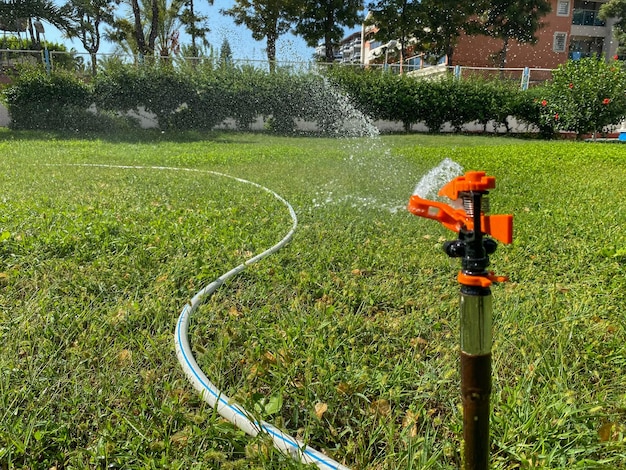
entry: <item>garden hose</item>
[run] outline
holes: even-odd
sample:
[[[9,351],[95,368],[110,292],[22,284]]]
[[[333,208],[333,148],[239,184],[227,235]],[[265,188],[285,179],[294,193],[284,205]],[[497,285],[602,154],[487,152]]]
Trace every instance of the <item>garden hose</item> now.
[[[200,394],[204,400],[222,416],[247,434],[254,437],[261,433],[268,435],[277,449],[296,460],[306,464],[314,464],[321,469],[344,470],[350,469],[308,445],[300,440],[290,436],[271,424],[255,418],[240,406],[234,403],[207,378],[195,360],[188,337],[189,324],[193,313],[220,287],[227,281],[243,271],[249,266],[276,252],[290,242],[297,227],[297,216],[291,204],[278,194],[270,189],[254,182],[222,173],[209,170],[160,166],[143,166],[96,164],[74,164],[70,166],[79,166],[124,169],[181,171],[202,173],[231,179],[244,184],[249,184],[269,193],[287,207],[292,220],[292,226],[286,235],[275,245],[248,259],[243,263],[223,274],[197,292],[181,311],[175,328],[175,347],[179,362],[192,385]]]

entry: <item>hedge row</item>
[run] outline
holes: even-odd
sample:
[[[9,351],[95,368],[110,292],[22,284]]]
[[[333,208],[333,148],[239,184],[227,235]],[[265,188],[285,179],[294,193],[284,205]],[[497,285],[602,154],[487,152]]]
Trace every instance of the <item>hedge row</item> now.
[[[90,82],[86,82],[69,73],[61,71],[48,75],[39,69],[22,70],[12,85],[1,93],[11,115],[11,126],[16,129],[47,129],[108,130],[114,127],[133,125],[130,119],[119,117],[140,107],[155,115],[160,129],[209,130],[229,118],[234,120],[239,128],[245,129],[260,116],[266,116],[268,129],[283,133],[295,131],[297,119],[316,123],[319,129],[328,133],[339,132],[354,110],[338,99],[337,93],[327,85],[325,78],[318,74],[291,74],[285,71],[270,73],[251,67],[201,67],[185,69],[176,69],[170,66],[147,66],[139,67],[119,65],[109,69]]]
[[[509,132],[509,116],[525,123],[534,125],[550,135],[554,130],[540,120],[537,98],[542,94],[542,88],[520,91],[519,84],[503,80],[469,77],[459,81],[450,75],[429,79],[385,73],[369,70],[351,70],[344,68],[332,68],[328,73],[331,81],[352,96],[358,106],[367,113],[388,120],[402,122],[406,130],[416,123],[424,123],[431,132],[438,132],[445,123],[450,123],[458,132],[465,124],[476,123],[483,124],[485,131],[489,122],[504,126]]]
[[[228,118],[234,119],[240,129],[245,129],[259,116],[266,117],[267,127],[276,132],[287,133],[295,130],[297,120],[313,122],[325,133],[340,133],[347,123],[358,120],[355,108],[372,118],[400,122],[409,130],[413,124],[424,123],[431,132],[437,132],[448,122],[458,131],[467,123],[482,123],[486,130],[489,121],[502,125],[509,131],[508,116],[535,126],[544,134],[551,135],[558,125],[545,117],[545,109],[541,104],[549,89],[549,85],[522,92],[517,85],[506,81],[471,78],[459,80],[446,76],[430,80],[373,71],[334,67],[321,74],[297,74],[281,71],[272,74],[252,67],[224,67],[210,66],[182,68],[152,65],[139,67],[117,64],[110,67],[90,82],[85,82],[70,73],[56,72],[49,75],[38,69],[22,71],[13,84],[2,93],[12,119],[12,127],[18,129],[50,129],[105,130],[133,125],[124,114],[141,107],[154,114],[160,129],[210,130]]]

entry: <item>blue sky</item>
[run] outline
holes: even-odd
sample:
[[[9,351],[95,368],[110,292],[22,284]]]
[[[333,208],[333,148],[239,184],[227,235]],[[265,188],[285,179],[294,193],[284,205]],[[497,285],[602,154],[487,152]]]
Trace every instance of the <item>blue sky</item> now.
[[[219,14],[220,9],[227,9],[234,5],[235,1],[215,0],[213,5],[209,5],[206,0],[195,0],[194,7],[201,14],[208,16],[208,21],[211,32],[206,36],[212,46],[219,49],[225,37],[229,41],[235,59],[266,60],[265,41],[255,41],[250,32],[245,26],[237,26],[231,17]],[[314,50],[306,45],[302,39],[288,32],[279,38],[277,45],[277,61],[310,61]],[[46,40],[62,43],[80,53],[85,53],[80,41],[71,41],[62,37],[60,33],[46,23]],[[114,47],[105,43],[101,48],[101,52],[111,52]],[[57,3],[62,3],[62,0],[57,0]]]

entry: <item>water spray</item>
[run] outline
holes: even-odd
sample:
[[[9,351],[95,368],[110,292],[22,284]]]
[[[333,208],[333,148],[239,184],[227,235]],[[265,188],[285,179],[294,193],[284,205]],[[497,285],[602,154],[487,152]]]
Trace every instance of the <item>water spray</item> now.
[[[441,202],[426,200],[416,193],[409,199],[408,210],[415,215],[439,221],[442,225],[458,234],[458,239],[444,243],[444,250],[448,256],[461,259],[462,267],[457,278],[460,285],[460,350],[461,390],[463,409],[464,470],[486,470],[489,465],[489,416],[491,384],[492,308],[492,300],[490,287],[493,282],[503,282],[508,279],[488,271],[489,257],[497,249],[497,241],[507,244],[512,243],[513,215],[487,215],[489,208],[487,196],[490,190],[496,188],[495,178],[481,171],[471,171],[451,180],[440,189],[439,196],[445,196],[452,201],[450,205]]]

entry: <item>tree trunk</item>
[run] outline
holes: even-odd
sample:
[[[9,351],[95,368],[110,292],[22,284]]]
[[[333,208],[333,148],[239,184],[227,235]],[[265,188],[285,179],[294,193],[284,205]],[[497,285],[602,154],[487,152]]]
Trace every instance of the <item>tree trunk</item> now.
[[[509,39],[508,35],[503,38],[503,47],[501,51],[500,64],[500,68],[503,68],[502,69],[506,67]]]
[[[326,34],[325,41],[325,58],[326,62],[330,63],[334,62],[334,51],[333,44],[331,38],[327,35]]]
[[[90,52],[91,62],[92,76],[94,76],[94,78],[97,74],[97,56],[96,52]]]
[[[31,17],[28,18],[28,23],[27,27],[29,35],[31,39],[31,44],[33,49],[40,49],[40,43],[35,35],[35,31],[33,25],[33,21]]]
[[[97,71],[97,53],[99,49],[100,45],[100,32],[99,27],[100,23],[100,19],[99,15],[94,18],[93,23],[94,28],[91,37],[91,47],[85,49],[90,54],[92,65],[92,73],[95,78]]]
[[[198,56],[198,52],[196,44],[196,32],[195,19],[194,4],[193,0],[189,0],[189,7],[191,22],[192,22],[191,27],[192,54],[194,58]]]
[[[446,45],[447,66],[453,66],[453,57],[454,49],[452,46],[452,44],[448,43],[447,47]]]
[[[502,49],[500,53],[500,79],[504,79],[504,69],[506,66],[507,60],[507,56],[509,39],[508,35],[503,38],[503,45]]]
[[[276,69],[276,44],[277,36],[275,33],[267,34],[267,50],[266,50],[270,73],[274,73]]]
[[[330,32],[334,23],[334,13],[330,1],[327,7],[325,22],[325,31],[326,29],[325,38],[325,57],[327,62],[330,63],[334,62],[335,55],[334,54],[334,49],[332,41]]]
[[[148,51],[141,21],[141,11],[137,0],[131,0],[131,5],[133,13],[134,21],[134,29],[133,33],[137,44],[139,54],[143,56],[148,54]]]
[[[156,40],[158,34],[159,18],[159,7],[158,0],[152,0],[151,7],[152,5],[152,11],[151,28],[150,30],[148,47],[151,52],[154,53]]]

